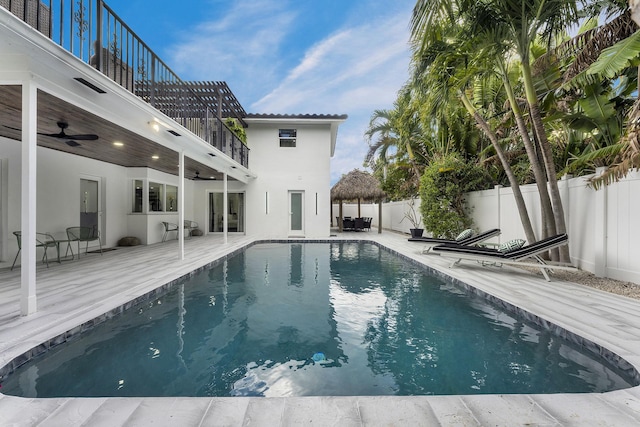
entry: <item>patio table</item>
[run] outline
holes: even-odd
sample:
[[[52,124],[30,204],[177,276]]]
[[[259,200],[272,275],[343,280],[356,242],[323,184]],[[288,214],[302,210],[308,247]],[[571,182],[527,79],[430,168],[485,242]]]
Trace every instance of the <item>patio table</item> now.
[[[72,260],[75,258],[70,242],[74,240],[69,239],[66,232],[58,232],[54,233],[47,233],[51,238],[53,240],[48,240],[55,244],[57,252],[57,260],[59,264],[64,260]],[[66,243],[67,243],[67,252],[65,253],[65,257],[61,258],[60,253],[60,245]],[[67,254],[70,249],[71,251],[71,258],[68,257]]]

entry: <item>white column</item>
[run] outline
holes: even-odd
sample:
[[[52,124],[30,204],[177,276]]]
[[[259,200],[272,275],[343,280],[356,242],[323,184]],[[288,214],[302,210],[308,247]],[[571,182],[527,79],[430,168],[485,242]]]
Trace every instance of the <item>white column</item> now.
[[[226,170],[223,174],[223,228],[224,244],[228,243],[228,176]]]
[[[179,202],[178,210],[179,214],[178,219],[179,253],[179,259],[183,261],[185,257],[184,250],[184,207],[185,209],[184,200],[184,181],[184,152],[182,149],[179,153],[179,183],[178,190]]]
[[[22,248],[21,253],[21,314],[25,316],[37,312],[36,281],[36,211],[37,177],[37,86],[30,80],[26,79],[22,85],[22,138],[21,211]]]
[[[607,273],[607,189],[606,185],[595,191],[594,202],[594,207],[595,211],[594,222],[594,273],[597,277],[606,277]],[[607,169],[604,167],[598,167],[596,170],[596,176],[601,175]]]

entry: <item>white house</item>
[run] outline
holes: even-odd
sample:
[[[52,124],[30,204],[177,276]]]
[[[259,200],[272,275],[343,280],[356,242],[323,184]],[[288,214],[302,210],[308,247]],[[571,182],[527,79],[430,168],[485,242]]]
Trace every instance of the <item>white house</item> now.
[[[334,152],[338,128],[347,115],[289,115],[247,114],[224,82],[182,82],[101,0],[41,2],[33,0],[0,0],[0,205],[0,268],[11,266],[18,251],[18,240],[13,232],[19,231],[24,242],[36,242],[37,231],[64,238],[66,228],[83,225],[99,231],[103,247],[114,247],[122,236],[135,236],[144,244],[161,243],[165,229],[162,222],[182,224],[184,220],[196,221],[202,233],[241,233],[268,238],[307,237],[328,237],[330,232],[330,158]],[[35,266],[43,252],[33,244],[23,244],[16,265],[21,264],[23,288],[35,285]],[[223,123],[229,116],[245,127],[247,143],[242,143]],[[28,297],[22,312],[29,312]]]

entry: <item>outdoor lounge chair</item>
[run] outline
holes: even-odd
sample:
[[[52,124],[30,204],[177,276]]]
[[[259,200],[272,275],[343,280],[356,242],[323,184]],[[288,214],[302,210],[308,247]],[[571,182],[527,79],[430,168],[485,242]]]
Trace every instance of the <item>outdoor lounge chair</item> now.
[[[464,238],[459,238],[461,240],[426,237],[413,237],[408,239],[408,241],[425,243],[429,245],[422,253],[428,252],[435,245],[447,244],[470,245],[476,245],[500,234],[501,230],[496,228],[477,234]]]
[[[480,247],[457,244],[444,244],[433,247],[434,253],[438,253],[443,257],[453,258],[454,260],[450,267],[452,267],[464,260],[468,260],[477,261],[483,264],[500,265],[504,264],[539,268],[546,280],[551,281],[547,272],[556,269],[575,270],[575,267],[563,265],[557,265],[548,263],[539,256],[543,253],[568,243],[568,236],[565,234],[560,234],[539,241],[508,252],[504,252],[494,248]],[[533,258],[536,262],[528,262],[522,261],[528,258]]]

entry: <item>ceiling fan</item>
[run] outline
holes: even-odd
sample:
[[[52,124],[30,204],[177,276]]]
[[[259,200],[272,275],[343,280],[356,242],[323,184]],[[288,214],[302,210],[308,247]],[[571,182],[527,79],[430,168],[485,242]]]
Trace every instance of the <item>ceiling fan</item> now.
[[[84,134],[68,135],[64,132],[69,126],[67,122],[62,121],[58,121],[57,124],[60,129],[60,133],[37,133],[40,135],[46,136],[54,138],[65,139],[69,139],[65,142],[70,146],[74,147],[81,145],[75,141],[90,141],[99,139],[98,135],[92,134]]]
[[[195,178],[194,176],[193,180],[216,180],[216,178],[214,177],[208,178],[200,177],[199,172],[199,171],[195,171]]]
[[[63,121],[58,121],[57,124],[61,131],[57,133],[44,133],[38,132],[38,136],[39,135],[55,138],[63,139],[67,139],[66,144],[73,147],[76,147],[82,145],[75,141],[90,141],[99,139],[98,135],[92,134],[82,134],[68,135],[64,132],[69,126],[67,122]],[[8,126],[5,125],[7,128],[19,131],[21,131],[21,129]]]

